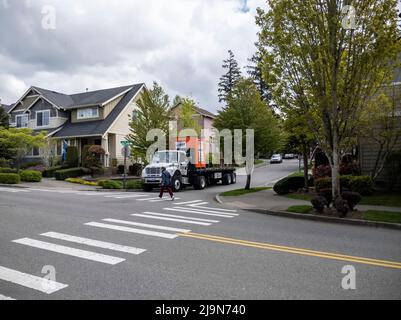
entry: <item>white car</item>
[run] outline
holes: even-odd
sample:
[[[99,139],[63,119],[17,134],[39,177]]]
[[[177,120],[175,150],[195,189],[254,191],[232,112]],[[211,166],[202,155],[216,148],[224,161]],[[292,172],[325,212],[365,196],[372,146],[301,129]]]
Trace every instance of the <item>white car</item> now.
[[[282,163],[283,159],[282,161],[282,156],[279,154],[275,154],[271,157],[270,161],[271,165],[273,163]]]

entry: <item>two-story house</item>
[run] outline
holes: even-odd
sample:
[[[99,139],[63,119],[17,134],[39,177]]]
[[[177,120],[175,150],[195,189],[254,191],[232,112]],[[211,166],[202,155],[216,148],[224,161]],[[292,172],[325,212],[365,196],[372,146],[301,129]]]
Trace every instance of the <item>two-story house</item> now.
[[[77,147],[80,159],[85,145],[100,145],[106,152],[103,165],[108,168],[111,164],[111,159],[116,159],[118,163],[122,163],[123,159],[121,141],[125,140],[130,131],[129,123],[136,112],[136,104],[146,86],[142,83],[127,86],[74,94],[65,94],[32,86],[24,93],[18,101],[9,108],[8,113],[10,117],[10,127],[33,129],[34,132],[47,131],[51,142],[48,150],[32,150],[29,160],[42,158],[44,153],[49,151],[55,156],[61,156],[63,142],[67,141],[68,145]]]

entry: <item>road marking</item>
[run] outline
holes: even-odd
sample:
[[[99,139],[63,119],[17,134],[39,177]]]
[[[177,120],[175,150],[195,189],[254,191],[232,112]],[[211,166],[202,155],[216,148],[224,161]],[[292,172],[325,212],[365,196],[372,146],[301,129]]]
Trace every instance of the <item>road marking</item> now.
[[[16,299],[2,295],[0,293],[0,301],[3,300],[16,300]]]
[[[212,225],[210,223],[194,221],[187,220],[181,219],[170,218],[157,216],[142,214],[130,214],[133,216],[141,217],[146,218],[159,220],[170,221],[185,223],[199,225],[208,226]]]
[[[191,201],[189,201],[177,203],[175,204],[179,205],[184,205],[193,203],[197,202],[201,202],[203,200],[195,200]]]
[[[195,207],[209,204],[209,202],[198,202],[200,203],[188,204],[188,205],[192,207]]]
[[[233,213],[229,213],[216,211],[211,209],[209,210],[204,209],[200,209],[193,207],[188,208],[186,207],[175,207],[173,208],[186,209],[191,210],[199,212],[204,212],[211,213],[222,214],[228,216],[237,216],[240,214]]]
[[[137,255],[146,251],[145,249],[138,248],[127,246],[106,242],[85,238],[54,232],[48,232],[40,235],[43,236],[58,239],[71,242],[82,244],[90,246],[103,248],[121,252],[129,253],[132,254]]]
[[[166,197],[162,199],[161,199],[158,197],[153,197],[153,198],[137,199],[137,201],[145,201],[154,202],[167,201],[172,199]],[[175,199],[177,200],[181,199],[176,197]]]
[[[137,198],[146,196],[144,195],[111,195],[113,196],[107,195],[109,196],[105,196],[105,198],[114,198],[118,199],[131,198]]]
[[[229,213],[231,212],[232,214],[236,212],[237,212],[237,210],[227,209],[212,207],[214,208],[209,207],[194,205],[190,205],[190,207],[193,207],[203,209],[209,210],[222,211],[222,213],[225,212]]]
[[[119,231],[134,233],[146,235],[159,237],[169,239],[174,239],[178,237],[178,235],[153,231],[146,230],[128,227],[113,225],[101,223],[93,222],[88,222],[90,223],[85,223],[85,225],[96,227],[109,229]]]
[[[218,214],[210,213],[200,212],[189,209],[184,209],[173,207],[175,208],[163,208],[163,210],[173,211],[176,212],[176,211],[180,212],[189,213],[193,213],[201,215],[216,216],[218,217],[233,218],[233,216],[231,216],[223,214]]]
[[[20,189],[14,188],[2,188],[4,187],[0,188],[0,191],[8,192],[13,193],[23,192],[28,193],[32,191]]]
[[[68,285],[50,280],[32,275],[20,272],[16,270],[11,269],[0,266],[0,279],[9,282],[16,284],[39,291],[47,294],[51,294],[64,288],[68,287]]]
[[[215,220],[205,219],[201,218],[197,218],[185,216],[175,215],[167,214],[152,212],[143,212],[143,213],[160,216],[176,218],[181,218],[193,220],[198,221],[214,223],[218,223],[221,221]]]
[[[284,246],[270,244],[243,240],[231,238],[209,235],[205,234],[189,233],[184,234],[180,234],[180,236],[204,240],[229,244],[233,244],[243,246],[275,251],[290,253],[301,255],[310,256],[328,259],[359,263],[364,264],[386,267],[390,268],[401,269],[401,262],[390,261],[368,258],[321,251],[318,251],[300,248]]]
[[[187,229],[169,227],[157,225],[140,223],[131,221],[122,220],[107,218],[109,219],[102,219],[103,221],[117,223],[131,225],[148,228],[160,230],[163,230],[177,232],[181,232],[186,233],[192,231]]]
[[[103,263],[113,265],[117,264],[121,262],[125,261],[125,259],[117,257],[111,256],[106,255],[84,250],[77,249],[65,246],[55,244],[36,240],[28,238],[24,238],[22,239],[14,240],[12,242],[29,246],[34,247],[45,250],[59,253],[67,255],[73,256],[84,259]]]

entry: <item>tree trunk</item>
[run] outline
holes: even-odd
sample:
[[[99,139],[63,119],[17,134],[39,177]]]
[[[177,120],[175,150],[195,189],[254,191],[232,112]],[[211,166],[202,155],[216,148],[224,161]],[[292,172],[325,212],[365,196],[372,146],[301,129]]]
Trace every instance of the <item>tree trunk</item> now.
[[[305,184],[304,188],[307,193],[309,191],[308,167],[308,163],[307,148],[307,144],[305,143],[303,143],[303,156],[304,174],[304,178]]]
[[[336,130],[332,130],[334,131],[333,136],[333,144],[332,165],[331,169],[332,173],[332,190],[333,200],[338,196],[340,196],[340,186],[339,165],[339,154],[338,139]]]
[[[246,187],[245,185],[245,190],[250,190],[251,178],[251,174],[248,174],[247,176]]]

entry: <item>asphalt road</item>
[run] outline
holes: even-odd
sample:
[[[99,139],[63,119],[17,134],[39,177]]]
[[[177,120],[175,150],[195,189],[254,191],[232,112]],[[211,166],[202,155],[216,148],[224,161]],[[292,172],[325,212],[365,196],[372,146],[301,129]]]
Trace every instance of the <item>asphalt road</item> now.
[[[228,188],[221,185],[202,191],[186,190],[177,194],[177,201],[155,201],[156,193],[68,192],[57,190],[28,190],[0,188],[0,298],[27,299],[401,299],[401,231],[315,222],[269,216],[242,211],[232,212],[214,202],[211,195]],[[253,185],[264,185],[297,169],[297,161],[288,161],[278,165],[255,169]],[[342,267],[352,265],[355,269],[355,290],[342,289]],[[239,184],[244,183],[244,177],[239,177]]]

